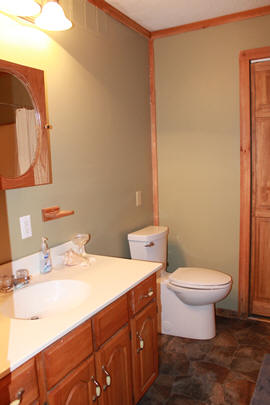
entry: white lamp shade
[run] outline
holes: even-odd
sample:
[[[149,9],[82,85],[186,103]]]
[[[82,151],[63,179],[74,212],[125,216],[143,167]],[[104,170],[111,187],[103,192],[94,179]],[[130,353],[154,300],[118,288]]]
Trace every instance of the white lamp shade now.
[[[39,27],[46,30],[53,31],[59,31],[66,30],[72,27],[71,20],[67,19],[61,6],[55,1],[49,1],[43,6],[41,14],[35,20],[35,24]]]
[[[37,15],[40,11],[40,5],[33,0],[0,0],[0,11],[5,12],[5,13],[17,16],[33,16]]]

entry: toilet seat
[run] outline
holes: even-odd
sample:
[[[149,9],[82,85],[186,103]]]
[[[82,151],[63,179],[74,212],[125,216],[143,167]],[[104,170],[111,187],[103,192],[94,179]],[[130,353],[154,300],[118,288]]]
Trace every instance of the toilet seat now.
[[[176,269],[169,277],[169,283],[172,285],[184,288],[195,289],[221,289],[223,288],[232,282],[231,276],[219,271],[201,268],[184,267]]]

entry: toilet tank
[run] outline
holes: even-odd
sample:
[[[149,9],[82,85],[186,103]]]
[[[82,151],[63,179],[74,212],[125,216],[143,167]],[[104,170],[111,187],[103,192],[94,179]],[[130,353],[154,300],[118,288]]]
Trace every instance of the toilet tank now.
[[[166,265],[167,261],[167,250],[168,228],[167,226],[149,226],[134,232],[128,234],[128,238],[130,250],[131,258],[136,259],[150,261],[161,262]]]

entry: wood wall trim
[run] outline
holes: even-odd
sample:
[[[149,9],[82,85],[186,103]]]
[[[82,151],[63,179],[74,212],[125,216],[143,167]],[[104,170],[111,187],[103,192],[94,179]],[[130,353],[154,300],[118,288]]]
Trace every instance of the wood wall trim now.
[[[266,6],[243,11],[226,15],[204,20],[165,29],[157,30],[151,32],[123,13],[108,3],[104,0],[87,0],[92,4],[100,9],[113,18],[146,37],[154,39],[196,30],[208,28],[210,27],[224,24],[243,20],[251,18],[258,17],[270,14],[270,6]]]
[[[216,315],[220,317],[228,318],[233,319],[240,319],[239,317],[239,313],[237,311],[226,309],[220,308],[216,308]]]
[[[136,22],[103,0],[88,0],[89,2],[100,9],[104,12],[123,24],[141,34],[147,38],[150,38],[151,34],[151,32],[146,29]]]
[[[151,130],[151,144],[152,166],[152,180],[153,184],[152,188],[153,194],[153,221],[154,225],[159,225],[159,211],[158,188],[158,171],[157,148],[157,137],[156,114],[156,102],[155,79],[155,72],[154,49],[154,43],[153,39],[149,39],[149,67],[150,89],[150,108]]]
[[[266,6],[257,8],[240,12],[230,14],[223,16],[218,17],[204,20],[171,28],[159,30],[151,32],[151,38],[155,39],[178,34],[191,31],[208,28],[210,27],[243,20],[247,19],[266,15],[270,14],[270,6]]]
[[[240,80],[239,82],[240,86],[240,231],[239,254],[239,306],[238,308],[240,317],[247,317],[249,310],[249,286],[250,264],[250,231],[251,221],[250,217],[251,209],[251,151],[250,98],[250,60],[270,57],[270,47],[253,49],[240,52],[239,58]]]

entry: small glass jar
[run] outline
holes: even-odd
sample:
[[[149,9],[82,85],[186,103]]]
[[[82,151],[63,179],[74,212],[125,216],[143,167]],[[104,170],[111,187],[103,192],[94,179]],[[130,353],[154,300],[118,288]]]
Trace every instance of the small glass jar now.
[[[7,291],[11,289],[13,284],[12,276],[7,275],[4,275],[0,276],[0,291]]]

